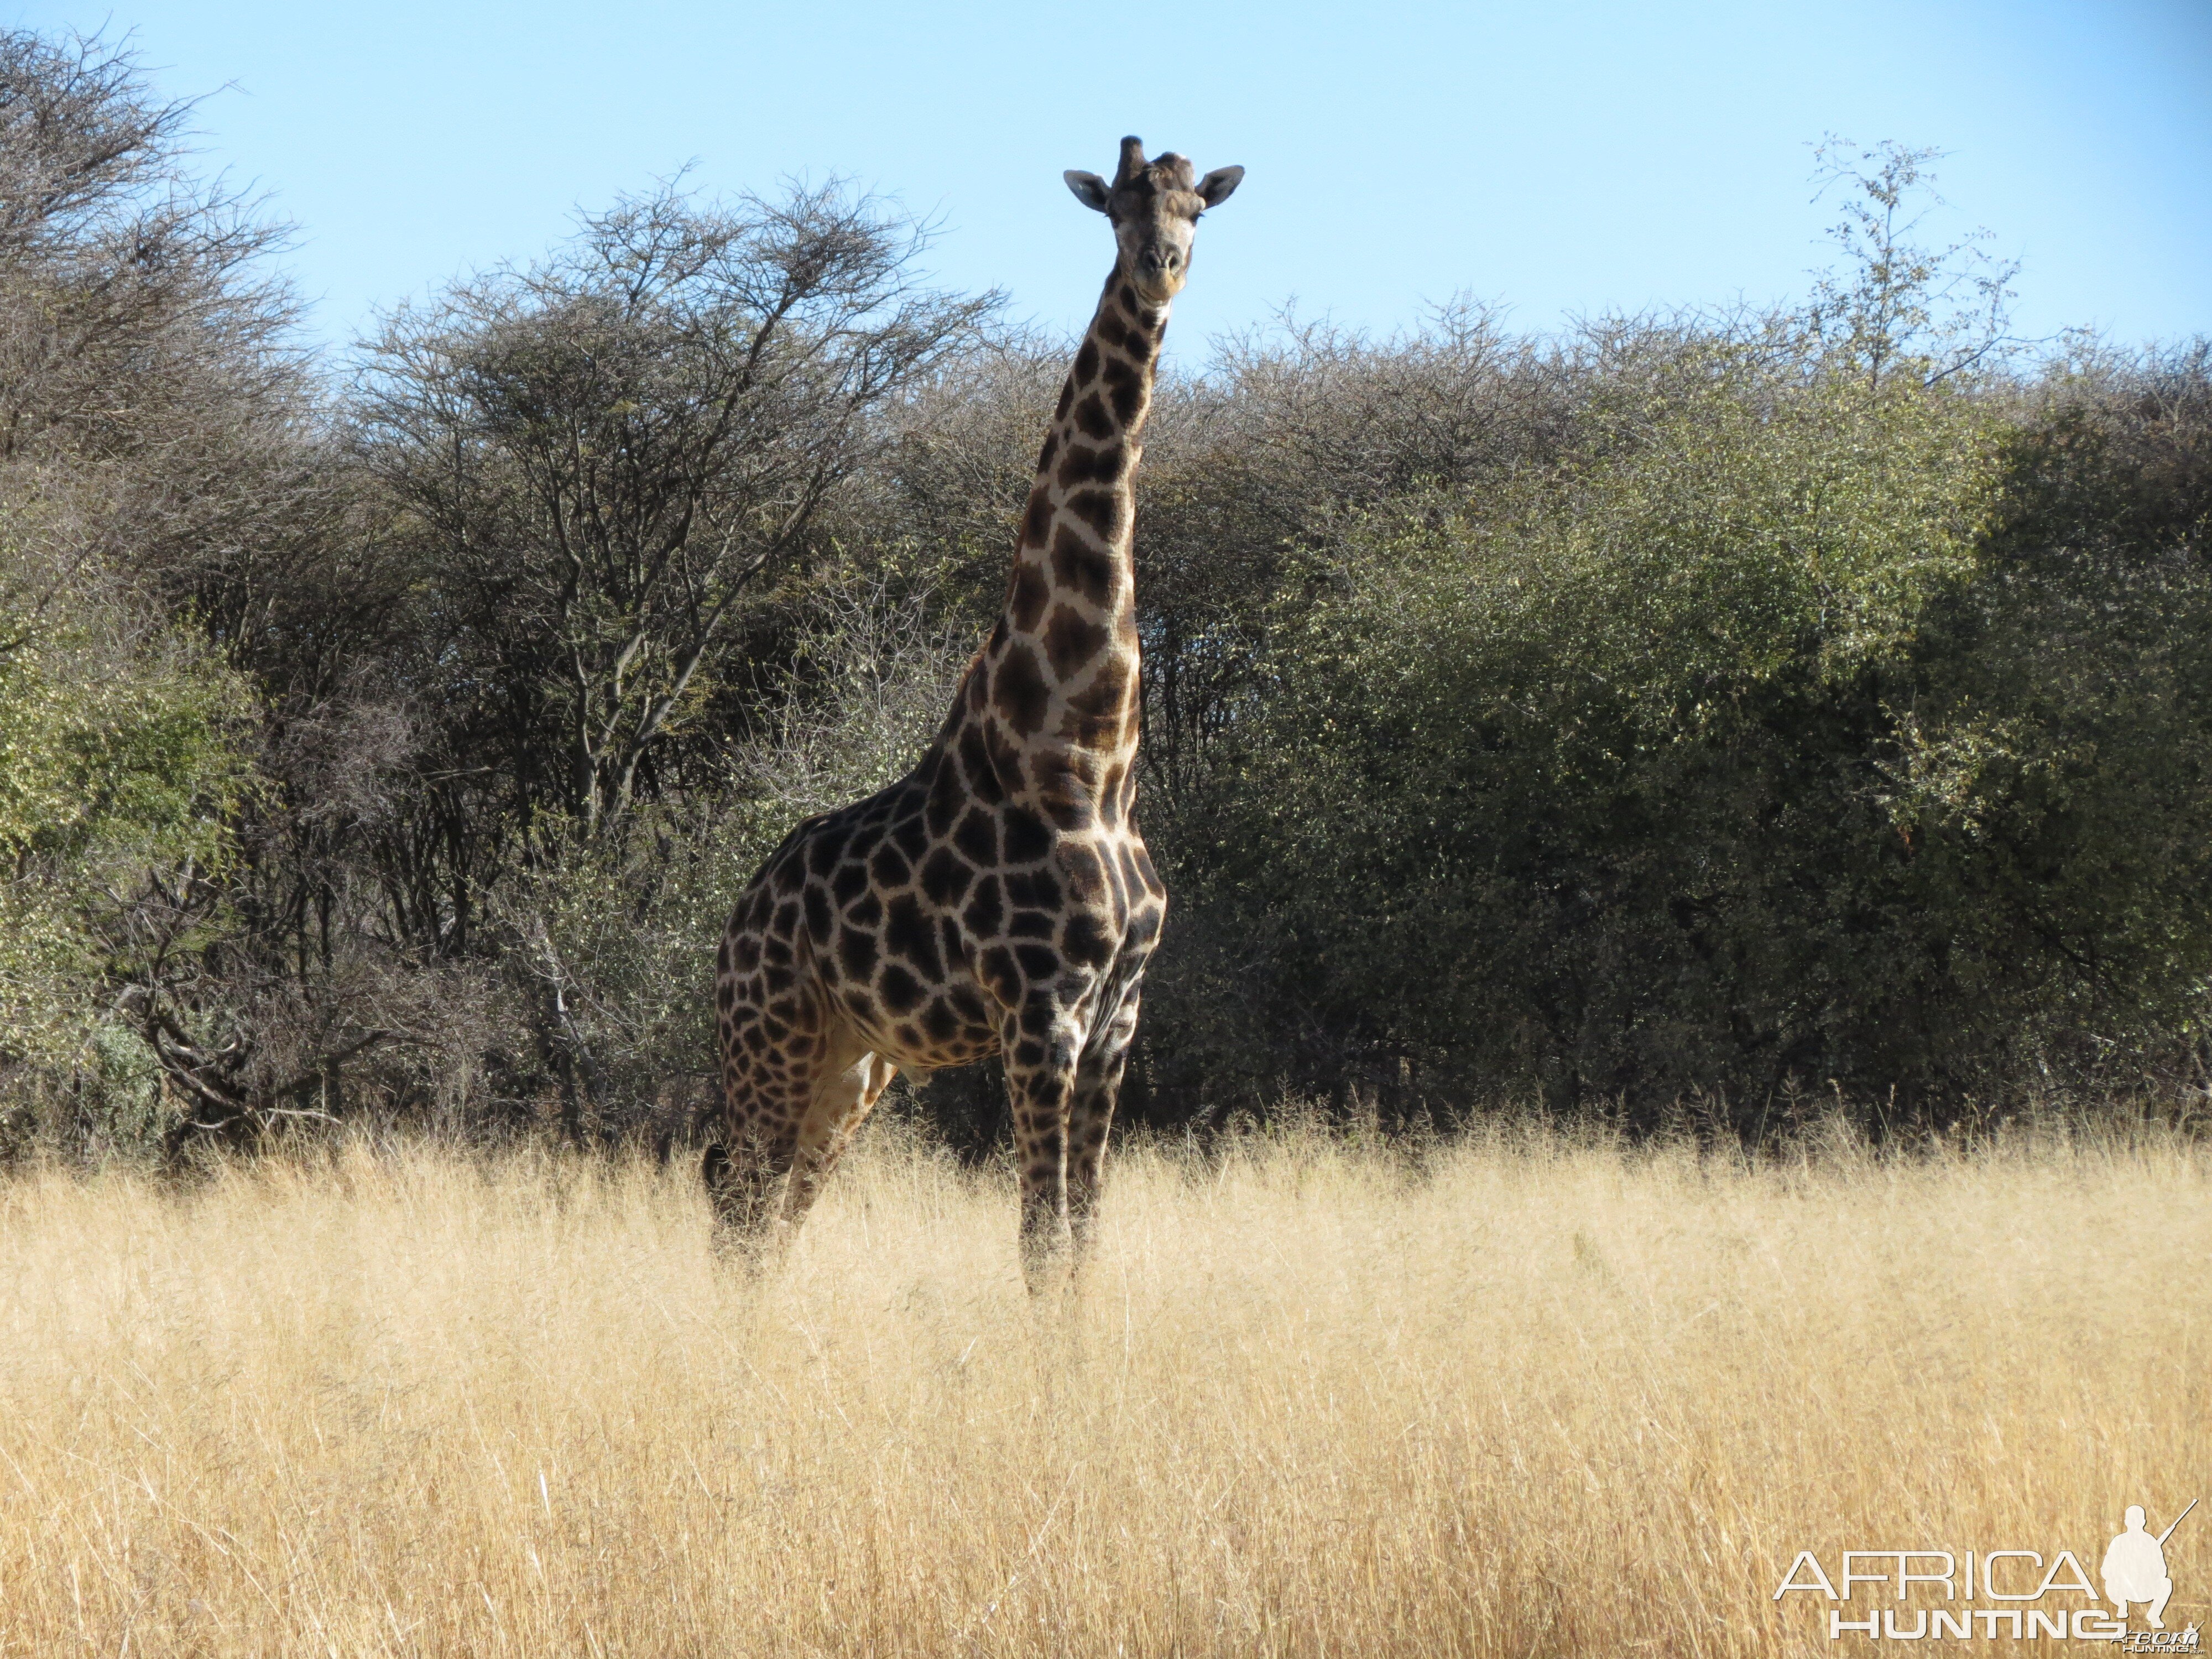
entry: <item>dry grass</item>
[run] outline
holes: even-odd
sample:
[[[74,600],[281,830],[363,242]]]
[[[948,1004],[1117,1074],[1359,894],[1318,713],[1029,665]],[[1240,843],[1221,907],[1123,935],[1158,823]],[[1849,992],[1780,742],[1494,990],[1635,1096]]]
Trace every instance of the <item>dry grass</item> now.
[[[1838,1653],[1813,1597],[1770,1598],[1796,1551],[1911,1547],[2072,1548],[2091,1565],[2127,1502],[2166,1515],[2212,1481],[2212,1157],[2155,1133],[2086,1141],[2043,1134],[1978,1154],[1879,1161],[1849,1146],[1765,1170],[1535,1137],[1462,1144],[1414,1164],[1307,1136],[1206,1161],[1155,1148],[1118,1162],[1100,1261],[1065,1312],[1031,1309],[1015,1270],[1012,1187],[880,1137],[834,1183],[783,1276],[757,1291],[716,1275],[691,1186],[651,1170],[355,1146],[324,1165],[242,1168],[181,1196],[129,1177],[28,1176],[0,1187],[0,1653]],[[2212,1520],[2202,1509],[2169,1545],[2177,1628],[2212,1601]]]

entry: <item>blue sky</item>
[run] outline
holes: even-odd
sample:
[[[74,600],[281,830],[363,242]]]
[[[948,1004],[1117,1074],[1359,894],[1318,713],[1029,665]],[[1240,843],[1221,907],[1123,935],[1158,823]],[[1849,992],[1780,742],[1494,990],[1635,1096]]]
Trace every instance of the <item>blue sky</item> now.
[[[469,269],[536,253],[564,232],[573,211],[690,165],[706,189],[772,188],[781,176],[844,174],[942,221],[930,266],[950,286],[1006,289],[1016,316],[1059,328],[1085,317],[1111,250],[1102,222],[1066,196],[1061,168],[1109,171],[1121,133],[1249,173],[1237,198],[1206,220],[1175,332],[1185,354],[1219,331],[1265,324],[1283,305],[1386,331],[1457,291],[1504,304],[1519,326],[1547,330],[1573,313],[1801,295],[1833,211],[1809,201],[1810,143],[1826,132],[1944,148],[1937,233],[1988,226],[1996,252],[2024,260],[2016,315],[2025,333],[2093,325],[2124,341],[2212,331],[2212,0],[1779,0],[1690,5],[1585,0],[1448,4],[1094,6],[841,3],[446,3],[38,0],[14,14],[30,27],[130,29],[165,92],[201,94],[206,161],[264,190],[301,231],[291,263],[323,337],[347,341],[382,307]]]

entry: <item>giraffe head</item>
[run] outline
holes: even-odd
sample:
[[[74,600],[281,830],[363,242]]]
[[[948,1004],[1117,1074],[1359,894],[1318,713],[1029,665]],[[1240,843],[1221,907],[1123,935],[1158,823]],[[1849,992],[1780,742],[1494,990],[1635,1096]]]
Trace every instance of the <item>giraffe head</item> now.
[[[1139,137],[1124,137],[1116,176],[1110,185],[1097,174],[1070,169],[1063,175],[1071,191],[1086,205],[1108,216],[1114,226],[1120,251],[1119,269],[1127,274],[1146,304],[1164,305],[1178,293],[1187,279],[1195,221],[1205,210],[1217,205],[1232,194],[1244,173],[1241,166],[1217,169],[1194,183],[1194,169],[1188,159],[1170,151],[1148,162]]]

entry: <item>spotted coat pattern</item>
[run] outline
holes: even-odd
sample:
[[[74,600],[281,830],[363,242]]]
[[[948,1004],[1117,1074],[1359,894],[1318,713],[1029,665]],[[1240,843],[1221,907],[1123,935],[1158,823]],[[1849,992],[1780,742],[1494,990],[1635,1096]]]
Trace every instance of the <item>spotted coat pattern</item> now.
[[[1061,392],[1019,529],[1003,613],[966,671],[949,717],[912,772],[877,794],[797,826],[738,900],[719,951],[715,986],[724,1097],[711,1126],[705,1174],[726,1237],[787,1237],[891,1077],[1004,1055],[1022,1183],[1022,1240],[1033,1277],[1090,1235],[1111,1118],[1138,1013],[1141,977],[1161,928],[1165,895],[1133,818],[1140,693],[1132,553],[1133,477],[1165,324],[1199,209],[1227,194],[1241,168],[1208,176],[1201,198],[1187,161],[1170,154],[1148,163],[1133,138],[1111,189],[1091,174],[1070,174],[1071,188],[1115,221],[1121,252]]]

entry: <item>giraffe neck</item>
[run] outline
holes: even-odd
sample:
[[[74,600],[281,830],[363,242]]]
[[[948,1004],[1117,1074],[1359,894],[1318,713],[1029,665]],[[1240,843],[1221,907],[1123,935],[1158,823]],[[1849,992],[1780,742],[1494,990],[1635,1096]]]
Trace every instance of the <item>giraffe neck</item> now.
[[[1075,358],[1042,447],[1018,539],[1004,611],[978,668],[988,667],[992,749],[1020,763],[999,769],[1021,793],[1076,796],[1111,820],[1127,807],[1129,769],[1138,742],[1139,696],[1133,554],[1133,477],[1139,454],[1137,441],[1149,409],[1168,307],[1145,305],[1117,264]]]

